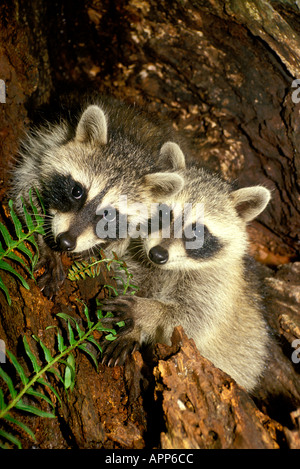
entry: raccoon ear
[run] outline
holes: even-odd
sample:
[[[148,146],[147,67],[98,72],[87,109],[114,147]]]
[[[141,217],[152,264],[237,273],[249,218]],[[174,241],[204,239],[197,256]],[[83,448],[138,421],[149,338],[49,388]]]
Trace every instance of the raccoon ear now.
[[[107,143],[107,122],[104,113],[101,108],[96,105],[90,105],[83,113],[81,117],[77,126],[75,138],[78,141],[84,143],[92,143],[96,144],[103,145]]]
[[[161,201],[170,197],[176,194],[183,188],[184,184],[184,179],[179,175],[175,173],[161,172],[156,173],[148,174],[143,178],[144,189],[150,194],[153,201]]]
[[[158,165],[163,169],[172,170],[176,170],[185,169],[185,157],[179,145],[174,142],[166,142],[161,148],[158,161]]]
[[[270,199],[271,195],[270,191],[264,187],[260,186],[254,186],[252,187],[242,188],[232,192],[231,197],[234,203],[234,205],[238,213],[245,222],[249,222],[255,218],[264,210],[268,203]]]

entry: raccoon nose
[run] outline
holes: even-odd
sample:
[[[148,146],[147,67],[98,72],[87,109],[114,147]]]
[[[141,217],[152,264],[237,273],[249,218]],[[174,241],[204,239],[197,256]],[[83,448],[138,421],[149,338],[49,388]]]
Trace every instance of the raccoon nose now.
[[[150,249],[149,253],[149,257],[152,262],[158,264],[165,264],[168,260],[169,257],[168,252],[166,249],[159,245]]]
[[[76,240],[67,232],[63,233],[61,233],[57,236],[56,241],[58,246],[60,250],[65,251],[71,251],[75,249],[76,245]]]

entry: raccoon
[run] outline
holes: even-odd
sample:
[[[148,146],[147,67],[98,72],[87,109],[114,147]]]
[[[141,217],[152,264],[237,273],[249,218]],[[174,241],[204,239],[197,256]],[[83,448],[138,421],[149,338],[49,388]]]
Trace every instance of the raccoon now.
[[[253,272],[247,268],[247,250],[248,244],[246,225],[264,210],[270,199],[270,190],[260,186],[250,187],[234,190],[230,184],[201,168],[193,166],[178,173],[186,180],[183,189],[160,206],[160,212],[169,211],[171,237],[162,237],[162,227],[151,236],[131,240],[125,259],[137,285],[141,287],[137,295],[112,298],[103,301],[103,311],[112,311],[119,320],[123,319],[128,325],[114,342],[104,345],[103,363],[113,366],[123,364],[127,355],[142,345],[151,347],[157,342],[169,344],[175,326],[182,325],[189,338],[193,339],[201,354],[222,370],[226,372],[248,391],[254,391],[264,370],[268,354],[268,329],[263,316],[260,297],[252,281]],[[184,207],[187,204],[204,204],[204,217],[200,213],[200,220],[190,217],[185,229],[181,228],[181,237],[179,229],[183,222],[178,206]],[[194,210],[192,216],[199,216]]]
[[[178,160],[172,156],[176,147],[176,142],[167,141],[171,134],[163,125],[159,125],[144,115],[141,111],[110,98],[103,98],[85,106],[75,124],[70,120],[62,120],[58,123],[37,128],[30,132],[21,144],[19,161],[14,170],[12,181],[12,197],[19,213],[22,214],[21,196],[28,202],[30,187],[37,189],[43,201],[46,212],[46,226],[47,236],[39,239],[41,258],[40,264],[45,266],[45,274],[39,278],[39,283],[46,296],[52,297],[63,283],[65,276],[61,261],[61,253],[92,253],[97,247],[109,248],[122,257],[128,243],[127,236],[121,237],[118,231],[120,217],[126,215],[129,219],[135,213],[120,213],[120,197],[126,197],[127,207],[134,207],[134,203],[167,198],[182,188],[183,180],[179,174],[167,172],[177,169]],[[105,224],[100,236],[97,230],[100,221],[111,221],[115,217],[115,233],[105,233]]]

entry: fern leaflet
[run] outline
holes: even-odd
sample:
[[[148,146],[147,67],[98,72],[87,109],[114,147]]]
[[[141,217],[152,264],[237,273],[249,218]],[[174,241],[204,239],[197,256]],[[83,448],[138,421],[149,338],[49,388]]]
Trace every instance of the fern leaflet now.
[[[26,231],[24,232],[22,223],[16,214],[13,207],[13,201],[9,200],[9,212],[14,226],[15,234],[13,238],[4,224],[0,223],[0,230],[5,246],[4,248],[0,241],[0,269],[4,270],[17,277],[22,284],[24,288],[29,289],[28,284],[22,275],[9,263],[4,259],[8,259],[20,265],[27,271],[31,278],[34,278],[33,274],[38,258],[38,247],[33,234],[39,234],[44,235],[44,217],[38,211],[32,200],[32,192],[30,189],[29,196],[30,204],[33,215],[28,212],[23,198],[22,203],[24,218],[26,225]],[[11,304],[11,299],[7,288],[0,277],[0,288],[4,293],[9,304]],[[38,192],[36,192],[44,213],[44,208]]]
[[[96,331],[107,333],[108,340],[116,335],[116,330],[104,327],[101,322],[103,316],[101,310],[97,311],[97,321],[93,322],[90,318],[88,308],[84,304],[84,313],[87,325],[85,330],[80,327],[74,318],[64,313],[56,314],[67,323],[68,335],[68,342],[58,331],[56,335],[57,341],[57,353],[53,356],[50,350],[39,337],[33,336],[43,353],[45,365],[40,365],[25,335],[23,341],[26,354],[30,360],[33,371],[32,377],[28,378],[22,366],[11,352],[7,352],[10,361],[13,365],[22,384],[21,390],[16,386],[10,376],[0,366],[0,376],[6,385],[9,397],[9,403],[0,388],[0,417],[8,423],[12,423],[28,434],[31,438],[35,439],[33,432],[23,423],[9,413],[14,409],[42,417],[55,418],[54,409],[54,404],[45,392],[50,390],[61,404],[58,392],[50,383],[48,378],[53,375],[62,383],[65,390],[73,390],[75,383],[75,359],[73,352],[77,349],[88,355],[97,368],[98,364],[95,356],[87,346],[89,342],[102,353],[101,346],[92,335]],[[4,429],[0,429],[0,447],[7,448],[7,442],[21,449],[21,443],[19,439]],[[30,396],[43,401],[52,407],[52,411],[45,411],[27,402]],[[56,328],[58,326],[50,326],[46,329]],[[24,396],[28,397],[25,403]]]
[[[68,274],[68,278],[73,281],[81,278],[85,279],[86,276],[91,277],[95,277],[99,275],[101,270],[101,264],[105,263],[108,271],[110,271],[112,266],[117,274],[121,273],[124,275],[115,275],[111,278],[120,282],[122,286],[122,293],[124,295],[130,291],[130,294],[134,294],[138,291],[138,287],[132,283],[131,284],[132,274],[128,270],[126,263],[122,260],[120,260],[116,254],[117,253],[113,253],[114,258],[110,259],[106,258],[104,253],[101,249],[100,254],[102,258],[98,259],[91,257],[90,262],[84,261],[79,262],[75,261],[69,270]],[[103,285],[112,290],[117,297],[119,292],[111,285]],[[123,278],[125,273],[125,279]]]

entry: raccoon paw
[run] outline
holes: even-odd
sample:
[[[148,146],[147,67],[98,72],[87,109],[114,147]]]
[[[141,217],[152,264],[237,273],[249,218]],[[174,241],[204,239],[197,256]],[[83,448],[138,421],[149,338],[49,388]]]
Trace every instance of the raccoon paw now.
[[[130,319],[134,320],[134,311],[137,300],[134,296],[123,296],[125,297],[119,296],[121,297],[113,297],[105,299],[101,301],[103,305],[102,307],[102,311],[107,312],[111,312],[115,314],[122,320],[132,318]]]
[[[117,322],[124,321],[125,325],[120,330],[116,339],[113,341],[102,340],[101,345],[103,352],[102,363],[108,366],[113,367],[118,365],[121,366],[125,363],[126,357],[139,348],[139,342],[134,337],[134,332],[133,334],[134,326],[133,309],[134,297],[115,297],[102,300],[102,312],[110,312],[114,313],[114,317],[101,319],[104,326],[110,325],[114,326]]]
[[[44,295],[51,299],[53,298],[58,291],[62,285],[66,277],[63,267],[60,255],[54,252],[49,256],[44,257],[38,262],[37,270],[44,266],[45,272],[37,279],[37,283]]]
[[[135,339],[124,336],[120,336],[121,332],[118,337],[114,341],[110,342],[104,339],[101,343],[101,345],[103,352],[102,359],[101,363],[108,366],[108,367],[121,366],[125,363],[126,358],[130,355],[135,351],[139,349],[139,343]]]

